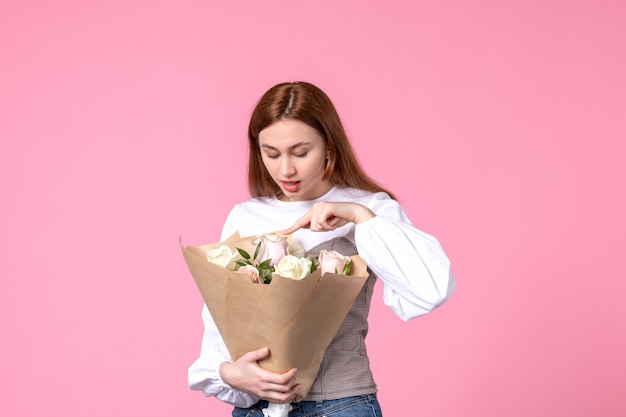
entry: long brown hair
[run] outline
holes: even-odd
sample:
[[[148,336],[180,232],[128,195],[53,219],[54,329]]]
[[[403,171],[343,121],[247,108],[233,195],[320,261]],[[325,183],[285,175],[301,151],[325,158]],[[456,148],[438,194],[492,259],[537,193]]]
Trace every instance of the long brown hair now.
[[[296,120],[304,123],[317,130],[324,139],[328,148],[328,160],[323,178],[328,180],[334,185],[350,187],[372,192],[384,192],[395,199],[393,194],[379,185],[366,174],[358,162],[335,107],[329,98],[321,89],[307,82],[289,82],[276,85],[268,90],[261,98],[252,113],[248,129],[249,149],[248,188],[252,197],[273,197],[281,190],[270,176],[262,160],[258,137],[261,131],[279,119]]]

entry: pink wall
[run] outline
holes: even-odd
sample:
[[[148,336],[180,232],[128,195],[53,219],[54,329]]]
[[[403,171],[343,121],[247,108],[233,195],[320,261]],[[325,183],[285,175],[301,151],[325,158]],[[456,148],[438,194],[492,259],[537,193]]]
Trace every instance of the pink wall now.
[[[378,286],[369,345],[385,415],[450,416],[626,416],[626,315],[623,261],[626,244],[626,117],[625,3],[606,1],[368,1],[110,1],[59,1],[3,2],[0,6],[0,182],[2,193],[0,268],[0,416],[228,416],[228,407],[186,388],[186,369],[199,352],[201,300],[178,250],[179,235],[190,245],[216,241],[226,212],[245,196],[245,130],[251,107],[263,91],[278,81],[302,79],[317,83],[333,97],[367,171],[397,193],[417,226],[439,237],[452,259],[459,286],[453,300],[430,316],[404,324],[382,305]]]

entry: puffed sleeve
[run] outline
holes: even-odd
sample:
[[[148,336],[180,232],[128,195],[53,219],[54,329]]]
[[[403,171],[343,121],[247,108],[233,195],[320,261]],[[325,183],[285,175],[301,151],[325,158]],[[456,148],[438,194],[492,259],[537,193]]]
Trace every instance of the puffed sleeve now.
[[[396,315],[405,321],[429,313],[448,299],[454,291],[455,283],[450,266],[450,262],[436,238],[414,227],[402,208],[396,201],[381,193],[378,197],[367,204],[377,216],[356,226],[355,237],[357,248],[360,256],[371,269],[384,283],[383,294],[384,303],[392,309]]]

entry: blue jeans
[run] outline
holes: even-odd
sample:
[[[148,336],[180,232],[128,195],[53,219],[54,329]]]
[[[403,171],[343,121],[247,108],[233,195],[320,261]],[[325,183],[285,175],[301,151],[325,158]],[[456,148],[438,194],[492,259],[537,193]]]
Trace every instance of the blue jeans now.
[[[305,401],[292,403],[293,409],[289,414],[289,417],[379,417],[383,416],[375,394],[367,394],[358,396],[343,398],[334,400],[316,401]],[[267,401],[261,400],[250,408],[245,409],[236,407],[232,413],[232,417],[263,417],[262,409],[267,407]]]

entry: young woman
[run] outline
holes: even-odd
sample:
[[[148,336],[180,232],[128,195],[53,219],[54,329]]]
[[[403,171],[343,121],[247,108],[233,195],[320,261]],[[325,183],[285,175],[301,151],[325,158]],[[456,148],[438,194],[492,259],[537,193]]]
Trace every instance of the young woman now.
[[[415,228],[392,194],[368,177],[358,163],[336,110],[327,95],[314,85],[303,82],[277,84],[263,95],[252,114],[248,132],[249,146],[248,184],[252,199],[236,205],[230,213],[223,228],[221,241],[237,232],[244,237],[275,231],[291,234],[310,254],[339,244],[346,255],[359,254],[372,273],[325,354],[316,380],[304,400],[292,403],[291,416],[382,416],[376,398],[377,389],[370,370],[364,340],[367,333],[367,318],[375,278],[382,280],[384,301],[403,321],[427,314],[445,301],[455,289],[449,261],[435,238]],[[189,386],[235,406],[233,417],[262,416],[268,402],[285,403],[292,401],[297,390],[297,368],[279,375],[262,369],[256,362],[270,354],[265,347],[248,353],[233,362],[205,305],[202,315],[205,327],[200,356],[189,368]]]

